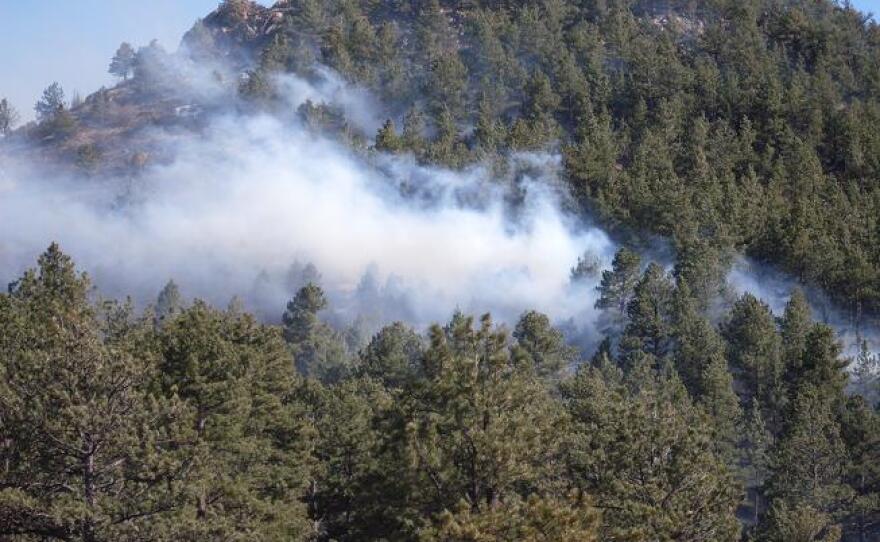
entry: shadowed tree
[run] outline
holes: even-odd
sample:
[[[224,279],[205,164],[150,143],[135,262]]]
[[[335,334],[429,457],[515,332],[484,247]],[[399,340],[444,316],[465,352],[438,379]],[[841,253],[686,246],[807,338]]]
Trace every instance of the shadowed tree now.
[[[88,300],[91,288],[88,278],[77,273],[71,260],[53,244],[39,259],[38,269],[29,271],[0,297],[0,462],[0,538],[96,541],[160,537],[162,517],[182,506],[189,480],[188,467],[194,451],[190,445],[192,421],[185,406],[175,397],[163,397],[150,390],[157,373],[156,360],[146,345],[147,324],[131,319],[130,307],[108,304],[100,312]]]
[[[251,316],[216,310],[199,300],[161,327],[156,338],[161,359],[158,384],[169,397],[177,397],[185,401],[191,425],[196,455],[190,469],[192,480],[186,488],[186,502],[167,523],[167,528],[180,539],[195,540],[252,538],[275,541],[305,538],[311,531],[302,499],[309,484],[314,431],[298,393],[302,381],[291,368],[289,352],[278,329],[261,325]]]
[[[633,289],[633,295],[626,308],[627,324],[620,342],[621,355],[626,363],[638,352],[650,355],[657,367],[663,364],[672,347],[673,327],[672,321],[674,286],[662,267],[652,262]]]
[[[173,280],[169,280],[157,296],[155,311],[155,321],[157,326],[168,320],[172,320],[182,312],[183,308],[183,300],[179,289],[177,285]]]
[[[292,350],[296,369],[304,376],[316,378],[326,381],[337,381],[349,370],[342,342],[333,329],[319,319],[318,313],[327,307],[327,302],[322,289],[313,283],[309,283],[298,291],[294,299],[290,301],[282,317],[284,338]]]
[[[677,379],[655,374],[649,369],[635,381],[627,382],[612,373],[583,366],[574,378],[564,383],[562,392],[574,424],[569,439],[567,462],[572,482],[594,498],[603,515],[600,539],[649,540],[735,541],[739,539],[739,526],[734,512],[741,501],[741,492],[731,470],[712,450],[712,428],[702,410],[693,406],[684,388]]]
[[[782,422],[781,418],[786,399],[783,377],[782,352],[782,344],[772,313],[767,305],[747,292],[735,304],[723,329],[723,333],[728,343],[728,358],[737,378],[741,379],[744,385],[744,398],[747,402],[756,397],[765,411],[765,419],[773,432],[778,432]]]
[[[609,316],[609,325],[619,327],[625,322],[627,307],[633,296],[634,290],[640,279],[640,257],[634,252],[624,247],[617,252],[613,260],[611,269],[603,271],[600,285],[596,288],[599,294],[595,307],[606,311]]]
[[[841,436],[840,427],[834,416],[832,399],[828,397],[817,387],[808,384],[801,387],[794,401],[791,415],[785,432],[778,442],[772,456],[773,473],[767,483],[767,494],[770,500],[770,510],[766,516],[764,528],[771,540],[788,540],[793,528],[799,528],[791,518],[792,514],[802,517],[812,516],[810,531],[818,534],[839,531],[838,523],[842,517],[845,504],[852,496],[852,490],[845,482],[844,477],[850,464],[846,448]],[[827,540],[837,540],[832,536]]]
[[[790,386],[794,384],[802,368],[803,358],[807,336],[812,326],[811,311],[807,300],[802,290],[795,288],[786,306],[783,316],[780,320],[780,331],[783,343],[783,361],[785,368],[786,381]]]
[[[514,356],[523,356],[532,364],[537,374],[551,382],[558,382],[560,378],[571,371],[578,359],[577,349],[567,345],[562,332],[552,326],[548,317],[541,313],[534,311],[528,311],[521,316],[513,332],[513,336],[517,342],[514,352]]]

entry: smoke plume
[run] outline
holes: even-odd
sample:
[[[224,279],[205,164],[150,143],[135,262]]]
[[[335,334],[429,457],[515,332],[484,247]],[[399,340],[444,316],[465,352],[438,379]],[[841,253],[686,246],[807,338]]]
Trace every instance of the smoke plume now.
[[[533,154],[510,157],[509,172],[500,179],[483,165],[459,172],[419,166],[409,156],[357,155],[340,144],[316,135],[290,115],[244,114],[227,111],[211,119],[198,138],[174,138],[175,154],[169,164],[152,166],[134,181],[115,179],[45,178],[31,166],[5,164],[0,179],[0,279],[11,282],[54,239],[91,275],[102,293],[114,296],[132,294],[141,302],[150,302],[165,282],[172,277],[189,297],[199,297],[222,305],[235,295],[268,320],[277,320],[301,278],[306,262],[314,265],[341,321],[368,312],[381,321],[405,318],[418,325],[447,318],[457,308],[469,312],[489,311],[510,322],[526,309],[544,310],[559,321],[573,319],[588,332],[593,320],[594,284],[571,285],[570,270],[586,251],[608,262],[615,248],[607,235],[560,210],[564,193],[558,185],[559,156]],[[325,73],[321,86],[289,78],[281,85],[291,112],[306,100],[341,103],[364,129],[374,129],[378,119],[365,94],[351,91]]]
[[[404,320],[419,326],[446,319],[456,309],[471,313],[489,312],[511,324],[527,308],[547,312],[585,347],[597,340],[595,300],[598,273],[573,283],[569,272],[582,255],[605,268],[617,247],[604,231],[565,211],[566,193],[559,179],[560,157],[549,154],[510,155],[505,173],[481,164],[460,172],[418,165],[410,156],[357,152],[309,129],[294,112],[305,102],[333,104],[355,129],[370,135],[381,125],[385,110],[368,92],[350,86],[328,68],[317,68],[313,81],[285,75],[275,83],[286,109],[272,113],[250,113],[235,104],[234,75],[221,66],[204,65],[156,50],[154,73],[186,99],[209,107],[192,107],[205,117],[197,137],[155,128],[154,138],[174,150],[169,161],[152,166],[135,179],[93,179],[47,175],[31,164],[0,163],[0,281],[13,281],[51,241],[58,241],[91,276],[104,296],[132,295],[142,304],[150,303],[166,281],[174,278],[187,297],[199,297],[221,306],[235,295],[267,322],[278,321],[287,301],[308,281],[318,281],[328,294],[334,311],[326,316],[341,326],[366,317],[372,330],[392,320]],[[779,316],[796,282],[743,259],[732,268],[727,280],[736,292],[753,292]],[[876,332],[855,329],[819,292],[808,291],[816,318],[836,327],[850,354],[859,337],[880,346]],[[654,257],[667,245],[658,241]]]

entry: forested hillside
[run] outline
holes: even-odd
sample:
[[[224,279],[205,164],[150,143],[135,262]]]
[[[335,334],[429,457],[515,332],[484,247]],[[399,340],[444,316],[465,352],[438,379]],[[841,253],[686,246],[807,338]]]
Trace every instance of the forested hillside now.
[[[391,179],[379,192],[409,213],[490,208],[499,197],[505,235],[529,212],[530,175],[518,171],[517,156],[559,164],[564,217],[588,218],[609,231],[619,249],[608,263],[590,252],[564,270],[572,303],[593,314],[589,340],[575,340],[569,323],[528,307],[512,320],[457,311],[430,327],[410,315],[407,295],[381,297],[366,278],[357,286],[360,303],[336,313],[319,269],[298,263],[287,273],[283,314],[253,315],[238,296],[224,309],[188,296],[171,280],[151,305],[109,300],[54,242],[0,297],[0,541],[230,540],[619,541],[868,541],[880,539],[880,363],[867,340],[853,357],[810,304],[812,291],[831,297],[856,335],[876,339],[880,310],[880,27],[844,2],[788,0],[543,0],[539,1],[283,0],[268,8],[245,0],[227,0],[185,34],[180,52],[122,44],[109,66],[119,85],[67,103],[60,85],[49,86],[37,105],[38,120],[15,130],[16,113],[0,100],[0,162],[36,164],[70,184],[123,185],[105,209],[112,216],[133,211],[156,170],[171,176],[238,168],[222,155],[253,151],[232,133],[254,131],[267,156],[294,154],[303,170],[316,167],[284,145],[304,138],[273,137],[289,128],[343,145],[367,167]],[[737,295],[728,282],[729,267],[741,254],[788,273],[799,283],[776,314],[757,291]],[[314,224],[312,238],[359,241],[357,215],[339,213],[342,234]],[[172,244],[204,217],[193,203],[191,222],[177,216],[173,234],[146,238]],[[340,183],[337,196],[376,213],[358,183]],[[254,214],[206,214],[232,231]],[[311,99],[313,90],[339,78],[331,93],[338,102]],[[214,265],[204,283],[218,285],[230,268]],[[421,232],[380,230],[392,247],[401,239]],[[382,119],[375,128],[364,113],[366,100],[363,90]],[[479,241],[455,250],[498,254]],[[310,97],[291,111],[291,88]],[[237,189],[242,204],[267,201]],[[208,259],[213,247],[198,246],[191,257]],[[478,171],[490,187],[463,182]],[[281,228],[273,208],[263,226]],[[539,252],[541,239],[515,247]],[[227,145],[189,146],[199,138]],[[138,268],[161,265],[144,256]],[[400,310],[375,315],[394,301]],[[449,174],[447,185],[425,180]]]
[[[286,71],[307,75],[317,60],[376,92],[391,108],[389,123],[376,135],[375,148],[391,152],[414,152],[421,160],[453,167],[514,150],[555,148],[564,152],[569,180],[583,204],[614,224],[673,238],[680,271],[700,293],[712,289],[732,249],[781,265],[802,280],[830,291],[857,318],[880,311],[880,165],[880,122],[880,29],[855,10],[830,1],[593,1],[325,2],[305,1],[277,3],[272,12],[236,1],[192,30],[185,40],[195,49],[218,50],[217,43],[237,28],[245,42],[264,49],[242,92],[253,100],[272,99],[272,90],[266,82],[273,72]]]

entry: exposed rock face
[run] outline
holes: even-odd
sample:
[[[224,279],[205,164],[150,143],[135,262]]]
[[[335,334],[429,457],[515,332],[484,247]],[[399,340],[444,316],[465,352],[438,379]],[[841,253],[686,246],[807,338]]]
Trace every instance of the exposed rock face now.
[[[181,45],[195,55],[219,58],[243,68],[251,63],[260,50],[265,45],[272,34],[282,26],[285,12],[292,10],[289,1],[283,0],[269,8],[248,0],[227,0],[214,11],[198,22],[184,36]]]

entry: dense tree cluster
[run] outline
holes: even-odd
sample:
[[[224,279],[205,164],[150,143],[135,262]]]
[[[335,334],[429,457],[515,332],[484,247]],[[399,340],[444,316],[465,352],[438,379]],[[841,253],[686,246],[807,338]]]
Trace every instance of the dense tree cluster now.
[[[392,106],[389,120],[375,136],[375,148],[389,152],[413,152],[423,161],[457,166],[513,150],[562,148],[570,184],[585,206],[597,212],[610,224],[672,237],[681,271],[696,294],[717,288],[719,272],[733,249],[781,265],[800,279],[830,291],[857,319],[880,312],[880,166],[873,157],[880,155],[880,28],[848,4],[828,1],[728,0],[643,0],[521,1],[447,0],[376,2],[371,0],[295,1],[278,4],[284,24],[276,24],[242,93],[262,99],[271,93],[271,73],[290,70],[308,77],[316,61],[329,65],[356,83],[372,89]]]
[[[678,272],[703,304],[716,293],[732,253],[740,252],[779,265],[805,283],[828,291],[855,322],[880,319],[880,165],[874,157],[880,155],[880,27],[845,2],[760,0],[542,0],[538,2],[473,0],[329,0],[285,0],[268,9],[244,0],[229,1],[186,34],[183,49],[191,61],[212,58],[251,68],[239,82],[242,97],[262,106],[278,98],[273,76],[282,71],[313,78],[319,64],[329,66],[357,85],[373,90],[386,106],[388,120],[376,134],[359,134],[335,107],[308,102],[299,113],[314,129],[339,133],[355,145],[392,153],[413,153],[420,161],[458,167],[477,161],[494,161],[515,150],[561,150],[567,178],[583,207],[622,235],[660,234],[670,238],[678,259]],[[184,84],[165,51],[155,42],[137,49],[123,42],[109,68],[143,99]],[[52,85],[37,105],[40,141],[64,141],[47,135],[69,136],[82,116],[90,126],[116,122],[106,91],[88,98],[82,112],[71,115],[59,86]],[[76,163],[90,172],[102,158],[99,144],[73,149]],[[0,133],[9,133],[17,115],[0,105]]]
[[[880,533],[880,415],[873,404],[844,392],[848,377],[833,333],[803,313],[797,294],[779,322],[760,301],[747,295],[737,301],[720,328],[708,322],[685,282],[675,282],[653,263],[630,278],[631,253],[621,252],[599,288],[600,305],[621,324],[590,361],[583,361],[542,313],[526,311],[511,332],[485,315],[478,321],[459,313],[421,335],[401,322],[386,326],[356,353],[320,316],[327,303],[319,286],[310,280],[291,300],[280,327],[259,324],[235,302],[226,311],[184,300],[173,281],[162,290],[155,306],[139,314],[128,304],[97,299],[88,278],[53,244],[0,300],[0,540],[390,540],[463,541],[647,540],[734,541],[744,536],[762,540],[868,540]],[[629,299],[620,318],[617,299]]]
[[[843,2],[767,0],[424,0],[291,0],[278,3],[272,24],[255,30],[247,19],[259,8],[245,0],[226,0],[210,22],[199,22],[186,38],[195,59],[239,35],[260,43],[248,75],[235,82],[246,107],[277,107],[274,76],[285,71],[312,78],[319,62],[376,93],[387,104],[388,118],[377,134],[359,134],[333,105],[306,102],[297,113],[309,128],[341,134],[362,150],[413,154],[420,162],[460,168],[477,160],[496,163],[513,151],[561,151],[568,183],[582,205],[631,242],[604,272],[587,256],[572,270],[572,281],[596,277],[601,344],[595,353],[574,350],[546,315],[528,310],[510,327],[456,312],[448,323],[420,331],[398,321],[367,337],[360,328],[336,329],[322,317],[328,303],[314,267],[298,268],[279,327],[260,323],[234,300],[225,311],[185,298],[171,280],[146,312],[98,298],[87,279],[54,244],[0,299],[0,540],[380,540],[481,541],[509,540],[864,541],[880,538],[880,361],[867,349],[848,361],[829,326],[815,323],[804,294],[795,290],[781,316],[751,293],[725,301],[721,286],[730,255],[737,251],[780,264],[804,282],[828,291],[858,323],[880,315],[880,106],[880,28]],[[126,88],[145,97],[175,84],[164,69],[168,54],[155,42],[136,51],[123,43],[109,67]],[[67,134],[76,127],[60,85],[51,85],[36,106],[39,136]],[[676,263],[671,271],[639,254],[638,237],[655,233],[671,238]],[[8,134],[18,118],[5,100],[0,102],[0,136]],[[98,148],[83,146],[76,155],[85,170],[100,159]],[[110,100],[103,91],[85,100],[91,111],[108,111]]]

